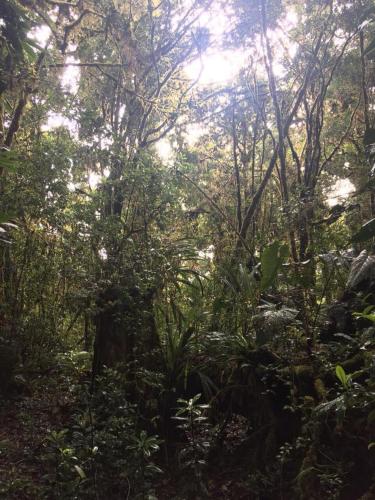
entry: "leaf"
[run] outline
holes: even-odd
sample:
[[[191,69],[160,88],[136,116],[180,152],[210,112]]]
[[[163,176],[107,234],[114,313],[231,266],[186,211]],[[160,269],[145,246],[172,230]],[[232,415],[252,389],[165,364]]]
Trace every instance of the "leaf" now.
[[[342,338],[351,342],[357,343],[355,342],[357,341],[348,335],[343,333],[337,333],[333,335],[335,336],[333,337],[337,337]]]
[[[363,225],[359,231],[353,236],[351,241],[355,243],[367,241],[368,240],[375,236],[375,218]]]
[[[375,323],[375,313],[370,314],[360,313],[353,313],[353,316],[360,318],[366,319],[370,321]]]
[[[86,475],[82,468],[80,466],[76,465],[74,465],[74,467],[79,475],[81,479],[86,479]]]
[[[316,412],[321,414],[323,413],[327,413],[334,409],[337,411],[343,409],[344,405],[344,399],[343,395],[341,395],[333,400],[323,403],[319,404],[315,409]]]
[[[265,249],[262,254],[261,261],[261,269],[262,273],[261,284],[261,289],[264,290],[271,286],[275,280],[279,269],[287,258],[289,253],[288,246],[279,242],[280,241],[275,241]]]
[[[312,467],[308,467],[299,472],[299,473],[296,478],[298,481],[302,481],[306,476],[310,476],[314,474],[315,473],[317,469],[315,467],[311,466]]]
[[[370,444],[369,442],[368,449],[369,450],[375,447],[375,442],[371,442]]]
[[[1,224],[8,227],[15,229],[19,229],[19,226],[13,223],[9,222],[2,222],[0,221]]]
[[[29,63],[31,63],[35,62],[37,58],[37,53],[32,49],[36,46],[29,40],[26,41],[22,43],[22,47],[24,54],[26,57]]]
[[[344,370],[341,365],[337,365],[336,368],[335,372],[337,377],[340,381],[344,388],[345,386],[345,389],[348,385],[348,378]]]

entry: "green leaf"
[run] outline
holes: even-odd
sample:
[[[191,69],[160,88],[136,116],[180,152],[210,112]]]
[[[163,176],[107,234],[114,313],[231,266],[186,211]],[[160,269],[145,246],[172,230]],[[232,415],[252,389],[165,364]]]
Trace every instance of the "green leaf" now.
[[[375,218],[365,223],[361,228],[352,238],[352,242],[357,243],[359,242],[363,242],[368,240],[375,236]]]
[[[261,269],[262,273],[261,284],[261,289],[264,290],[271,286],[275,280],[277,276],[278,271],[281,266],[285,261],[289,254],[289,250],[287,245],[283,244],[278,241],[275,241],[264,250],[262,254],[261,261]]]
[[[375,313],[367,313],[369,314],[363,313],[353,313],[353,316],[369,320],[370,321],[375,323]]]
[[[345,386],[345,389],[348,385],[348,378],[345,372],[345,371],[341,365],[337,365],[336,368],[335,372],[337,377],[340,381],[344,388]]]

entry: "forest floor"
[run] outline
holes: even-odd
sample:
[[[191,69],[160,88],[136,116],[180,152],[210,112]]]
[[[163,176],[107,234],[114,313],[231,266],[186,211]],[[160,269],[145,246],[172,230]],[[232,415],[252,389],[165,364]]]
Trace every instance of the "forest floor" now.
[[[67,424],[74,401],[70,394],[57,389],[59,382],[59,375],[57,371],[48,375],[48,380],[44,377],[39,377],[29,380],[27,384],[28,389],[25,393],[3,401],[0,410],[0,498],[7,500],[24,500],[55,499],[45,493],[45,488],[51,477],[50,465],[46,468],[43,462],[47,435],[55,428],[64,428]],[[233,455],[229,453],[227,466],[223,467],[226,457],[214,461],[205,473],[206,498],[250,500],[254,497],[246,489],[242,480],[244,473],[243,468],[233,461]],[[158,500],[166,500],[192,498],[191,492],[186,497],[183,490],[190,488],[192,484],[187,485],[187,475],[176,471],[175,463],[167,468],[164,463],[159,463],[164,472],[155,489]],[[229,429],[228,437],[236,443],[244,431],[240,421]],[[197,494],[197,499],[202,496]]]
[[[45,471],[42,464],[43,448],[46,437],[51,430],[63,424],[67,417],[67,411],[70,401],[69,396],[55,390],[57,379],[49,378],[47,383],[45,378],[39,377],[27,382],[28,389],[25,393],[11,399],[5,400],[0,408],[0,499],[37,500],[45,482]]]

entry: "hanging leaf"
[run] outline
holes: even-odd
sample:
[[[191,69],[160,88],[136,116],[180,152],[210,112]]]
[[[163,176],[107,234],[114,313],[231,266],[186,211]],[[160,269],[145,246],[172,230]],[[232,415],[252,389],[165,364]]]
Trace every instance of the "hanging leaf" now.
[[[365,223],[361,228],[352,238],[352,242],[357,243],[366,241],[370,239],[375,236],[375,218]]]
[[[278,271],[288,256],[289,252],[288,246],[279,242],[280,241],[275,241],[264,250],[262,254],[261,261],[261,269],[262,273],[261,284],[261,289],[264,290],[271,286],[275,280],[277,276]]]

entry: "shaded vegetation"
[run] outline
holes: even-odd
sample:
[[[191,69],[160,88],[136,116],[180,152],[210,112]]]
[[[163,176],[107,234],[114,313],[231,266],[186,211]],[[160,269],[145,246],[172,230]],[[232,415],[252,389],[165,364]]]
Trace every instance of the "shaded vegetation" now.
[[[0,497],[8,499],[214,499],[375,499],[375,171],[374,95],[375,7],[373,0],[348,1],[236,0],[41,1],[3,0],[0,6]],[[203,77],[212,57],[228,52],[233,66],[241,59],[237,74],[223,81],[218,67],[215,82],[205,84]],[[189,77],[201,63],[200,75]]]

